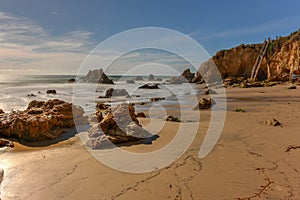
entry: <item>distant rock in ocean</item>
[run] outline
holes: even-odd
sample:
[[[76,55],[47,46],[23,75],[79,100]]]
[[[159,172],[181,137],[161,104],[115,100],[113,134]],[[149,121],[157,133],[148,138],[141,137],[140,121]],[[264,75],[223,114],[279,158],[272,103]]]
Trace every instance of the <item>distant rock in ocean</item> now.
[[[46,93],[49,94],[56,94],[57,93],[56,90],[47,90]]]
[[[114,84],[114,83],[111,79],[110,80],[107,76],[103,71],[102,69],[98,69],[94,70],[90,71],[92,70],[90,70],[87,75],[83,77],[83,81],[88,82],[94,83],[107,84]]]
[[[128,97],[130,96],[128,92],[124,89],[120,89],[108,88],[110,89],[106,90],[106,92],[105,96],[101,96],[98,98],[109,98],[119,96],[128,96]]]
[[[148,81],[154,81],[155,79],[155,78],[153,74],[150,74],[148,78]]]

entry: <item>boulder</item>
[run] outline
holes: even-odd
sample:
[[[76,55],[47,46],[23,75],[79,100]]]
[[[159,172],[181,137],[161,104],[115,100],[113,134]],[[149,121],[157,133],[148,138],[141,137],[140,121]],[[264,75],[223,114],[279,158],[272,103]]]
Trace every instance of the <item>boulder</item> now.
[[[3,147],[14,147],[14,143],[12,141],[2,138],[0,138],[0,148]]]
[[[22,141],[26,141],[30,142],[35,141],[40,141],[50,139],[55,139],[63,133],[70,130],[72,128],[77,124],[88,124],[87,117],[83,117],[84,111],[81,107],[75,106],[70,103],[65,102],[57,99],[45,101],[37,101],[35,100],[30,102],[26,110],[7,114],[0,115],[0,136],[19,139]]]
[[[110,80],[107,76],[103,71],[102,69],[97,69],[92,71],[90,70],[87,75],[83,77],[83,81],[88,82],[94,83],[107,84],[114,84],[114,83],[111,79]]]
[[[159,89],[158,84],[151,84],[147,83],[149,84],[145,84],[139,87],[139,89]]]
[[[153,74],[150,74],[148,78],[148,81],[154,81],[155,79],[155,78]]]
[[[211,98],[205,99],[207,98],[201,98],[198,103],[198,105],[194,107],[194,110],[203,109],[208,109],[212,107],[213,101]]]
[[[130,96],[128,92],[124,89],[120,89],[108,88],[110,89],[106,90],[106,92],[105,96],[101,96],[98,98],[109,98],[119,96]]]
[[[119,105],[114,108],[109,110],[97,127],[89,130],[90,138],[96,138],[91,136],[96,136],[97,139],[92,139],[88,142],[88,146],[92,148],[100,145],[100,143],[106,143],[103,137],[102,132],[108,140],[115,144],[124,143],[124,142],[135,141],[144,138],[152,137],[152,134],[142,128],[137,119],[135,114],[135,110],[133,106],[129,104],[124,103]]]
[[[47,90],[46,93],[49,94],[56,94],[57,93],[56,90]]]

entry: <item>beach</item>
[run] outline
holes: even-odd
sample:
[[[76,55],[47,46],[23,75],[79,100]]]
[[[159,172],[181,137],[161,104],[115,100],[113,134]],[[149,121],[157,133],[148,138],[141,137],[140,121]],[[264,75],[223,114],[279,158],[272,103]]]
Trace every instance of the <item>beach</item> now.
[[[200,159],[198,153],[210,122],[210,110],[201,111],[184,110],[192,116],[200,112],[200,124],[196,136],[188,150],[177,160],[171,164],[159,170],[147,173],[126,173],[111,169],[93,157],[87,150],[80,140],[79,133],[65,141],[45,147],[28,147],[15,143],[16,147],[12,149],[2,149],[0,153],[0,166],[4,171],[4,176],[1,185],[1,200],[18,199],[148,199],[266,199],[300,199],[300,187],[298,154],[299,148],[287,150],[290,145],[300,145],[298,131],[300,127],[298,109],[300,105],[300,90],[288,90],[286,84],[271,87],[255,88],[234,88],[230,87],[226,89],[227,101],[226,120],[220,137],[215,147],[206,157]],[[124,150],[138,153],[156,150],[168,144],[175,135],[179,122],[166,122],[158,134],[160,136],[150,144],[142,144],[120,147]],[[264,122],[273,118],[279,120],[282,126],[270,126]],[[180,122],[188,133],[193,121]],[[140,123],[145,126],[150,122],[150,118],[139,118]],[[151,120],[152,124],[159,124],[163,119],[156,118]],[[168,112],[176,116],[176,105],[173,109],[169,108]],[[234,112],[238,108],[242,109],[246,112]]]

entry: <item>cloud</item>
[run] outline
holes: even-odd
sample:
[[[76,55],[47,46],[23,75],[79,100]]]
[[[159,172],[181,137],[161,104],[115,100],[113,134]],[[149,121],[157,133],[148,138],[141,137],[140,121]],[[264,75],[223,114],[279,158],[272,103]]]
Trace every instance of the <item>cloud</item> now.
[[[279,19],[281,20],[271,21],[265,22],[252,27],[245,27],[234,29],[221,31],[216,33],[206,33],[202,30],[197,30],[188,34],[188,35],[192,37],[196,37],[197,39],[206,40],[221,38],[235,37],[238,36],[248,35],[260,33],[264,33],[268,32],[269,33],[273,31],[276,31],[285,29],[298,26],[297,22],[293,19]]]
[[[0,67],[2,70],[17,72],[17,66],[21,72],[27,71],[32,72],[32,70],[26,70],[26,68],[31,69],[32,67],[34,72],[63,73],[67,73],[69,68],[72,72],[77,67],[78,67],[84,58],[95,45],[92,39],[93,33],[83,30],[77,30],[69,32],[59,36],[52,34],[50,30],[45,29],[33,21],[27,18],[12,15],[4,12],[0,12]],[[60,67],[60,71],[56,72],[52,70],[53,66]],[[16,68],[16,69],[10,71],[10,68]]]

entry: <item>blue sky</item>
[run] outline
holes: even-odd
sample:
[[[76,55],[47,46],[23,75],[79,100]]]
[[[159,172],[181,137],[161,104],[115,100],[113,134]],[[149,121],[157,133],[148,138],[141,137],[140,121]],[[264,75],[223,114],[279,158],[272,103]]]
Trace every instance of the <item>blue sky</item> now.
[[[99,0],[91,1],[67,0],[63,1],[55,0],[26,0],[22,1],[10,0],[0,0],[0,73],[66,74],[75,73],[87,54],[100,42],[115,34],[129,29],[143,27],[160,27],[172,29],[188,35],[201,44],[211,56],[220,49],[227,49],[242,43],[259,43],[269,36],[274,39],[276,35],[286,35],[300,28],[300,22],[299,1],[265,1],[261,0],[245,1],[168,1],[148,1],[144,0],[120,1],[103,1]]]

